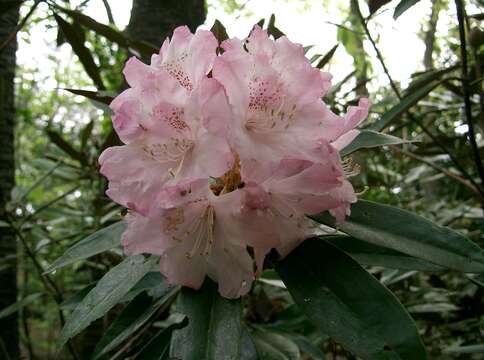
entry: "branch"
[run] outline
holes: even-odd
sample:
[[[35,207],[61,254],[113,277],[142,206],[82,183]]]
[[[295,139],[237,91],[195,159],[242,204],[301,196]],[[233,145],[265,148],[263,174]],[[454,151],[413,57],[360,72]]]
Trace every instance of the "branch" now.
[[[12,33],[10,33],[3,43],[0,46],[0,52],[2,52],[6,47],[15,37],[19,31],[23,28],[30,17],[34,12],[37,7],[43,0],[36,0],[34,4],[31,8],[29,12],[27,14],[16,27]]]
[[[48,275],[44,275],[45,271],[27,242],[27,241],[19,229],[15,225],[13,219],[8,218],[9,225],[14,231],[17,236],[20,240],[28,256],[31,260],[38,273],[39,277],[45,288],[51,295],[58,307],[58,313],[61,326],[63,327],[65,323],[65,318],[62,310],[59,305],[62,303],[63,299],[62,293],[55,283]],[[74,349],[70,340],[67,342],[67,347],[73,359],[77,360],[79,359]]]
[[[418,161],[426,164],[434,169],[451,178],[459,182],[476,194],[480,194],[479,193],[478,189],[471,183],[457,174],[453,172],[441,167],[430,161],[424,158],[405,150],[401,149],[396,146],[390,146],[392,150],[400,153],[405,155]]]
[[[478,191],[481,196],[484,197],[484,192],[481,188],[475,181],[471,175],[467,172],[452,153],[452,152],[448,150],[446,146],[439,141],[437,137],[432,134],[432,133],[419,119],[415,118],[411,112],[407,110],[406,112],[409,118],[419,126],[432,140],[440,148],[447,154],[458,169]],[[369,41],[370,41],[380,63],[390,83],[392,89],[400,101],[402,96],[398,88],[393,80],[385,63],[384,59],[375,42],[369,30],[366,22],[361,12],[358,2],[356,2],[355,9],[358,16],[364,29],[364,31]]]
[[[467,55],[464,16],[464,8],[462,0],[455,0],[458,22],[460,42],[462,82],[462,86],[464,97],[465,112],[466,122],[468,126],[468,138],[470,142],[474,158],[482,184],[484,185],[484,169],[475,136],[475,132],[472,117],[470,96],[469,85],[468,87],[469,78],[467,60]]]
[[[107,15],[108,19],[110,25],[115,25],[115,23],[111,8],[107,0],[102,0],[105,8],[106,10]]]

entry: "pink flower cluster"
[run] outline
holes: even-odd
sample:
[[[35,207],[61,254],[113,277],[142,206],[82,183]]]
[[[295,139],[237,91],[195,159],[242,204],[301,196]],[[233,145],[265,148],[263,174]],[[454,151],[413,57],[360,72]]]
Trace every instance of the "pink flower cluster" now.
[[[114,99],[111,105],[113,112],[113,125],[124,145],[106,149],[100,157],[101,173],[109,179],[108,197],[130,209],[125,218],[128,226],[121,240],[127,255],[146,253],[160,256],[161,271],[170,282],[199,289],[206,275],[218,282],[220,294],[228,298],[235,298],[248,293],[255,275],[260,275],[266,254],[273,248],[283,257],[315,231],[315,226],[305,215],[329,210],[338,222],[342,222],[357,198],[348,177],[352,175],[351,165],[341,160],[339,151],[353,140],[359,132],[354,129],[368,114],[368,100],[361,99],[358,106],[350,107],[345,117],[334,115],[321,99],[329,89],[331,76],[311,66],[304,54],[302,46],[282,37],[274,41],[260,27],[255,27],[246,40],[230,39],[220,44],[223,54],[217,55],[218,42],[211,32],[202,30],[193,35],[187,27],[178,27],[170,40],[164,42],[159,55],[153,55],[150,66],[133,57],[126,64],[124,74],[130,87]]]

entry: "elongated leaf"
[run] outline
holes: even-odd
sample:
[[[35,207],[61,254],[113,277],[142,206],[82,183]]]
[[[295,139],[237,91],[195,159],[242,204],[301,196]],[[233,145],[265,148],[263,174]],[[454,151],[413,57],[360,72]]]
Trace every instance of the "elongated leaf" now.
[[[268,26],[267,29],[268,34],[273,36],[276,40],[277,39],[280,37],[285,35],[280,29],[275,26],[275,16],[276,15],[272,14],[269,20]]]
[[[400,2],[395,9],[393,16],[395,20],[396,19],[409,9],[409,8],[413,6],[421,0],[401,0]]]
[[[330,51],[328,51],[318,63],[316,66],[319,69],[323,68],[332,58],[339,45],[340,44],[336,44]]]
[[[120,245],[121,235],[127,227],[124,221],[120,221],[98,231],[92,234],[83,240],[80,241],[67,250],[63,255],[47,268],[46,272],[51,272],[74,262],[91,257],[92,256],[108,250]]]
[[[214,35],[220,44],[225,40],[229,38],[229,37],[225,28],[223,24],[217,19],[216,19],[211,29],[210,30]]]
[[[409,142],[397,137],[391,135],[380,133],[374,131],[368,130],[362,130],[355,139],[340,152],[341,156],[345,156],[350,154],[362,148],[370,148],[382,146],[387,145],[395,145]]]
[[[484,354],[484,343],[479,344],[462,346],[450,347],[445,349],[443,353],[452,354]]]
[[[299,347],[300,351],[305,352],[305,353],[311,355],[312,360],[324,360],[325,358],[324,354],[320,348],[312,343],[307,337],[302,335],[296,334],[291,334],[287,336]]]
[[[445,268],[424,260],[407,255],[398,251],[379,246],[363,241],[357,239],[353,237],[342,235],[331,236],[322,236],[321,238],[327,241],[347,253],[361,265],[386,267],[392,269],[412,270],[431,271],[443,271]]]
[[[57,132],[50,130],[46,130],[46,132],[50,140],[56,145],[73,159],[81,163],[86,165],[87,161],[84,155],[79,151],[73,147],[70,143],[63,139],[61,135],[60,136]]]
[[[464,236],[448,228],[440,226],[424,218],[410,212],[393,207],[368,201],[361,200],[351,206],[351,214],[343,224],[339,225],[340,230],[358,239],[404,253],[433,263],[448,268],[466,272],[484,272],[484,252],[477,245]],[[328,213],[313,217],[317,221],[331,226],[335,226],[334,220]]]
[[[73,18],[76,23],[80,24],[113,42],[117,43],[120,47],[131,48],[137,52],[142,56],[148,58],[153,54],[159,52],[160,49],[148,43],[132,39],[126,36],[121,32],[107,25],[98,22],[92,18],[78,11],[57,7],[59,9]]]
[[[147,273],[130,291],[129,291],[123,299],[123,301],[130,301],[139,294],[144,291],[147,291],[148,295],[155,297],[159,297],[163,296],[166,292],[167,285],[165,279],[158,270]]]
[[[84,329],[92,322],[106,314],[113,306],[117,304],[130,289],[147,273],[153,269],[156,260],[153,258],[146,259],[141,255],[129,257],[106,273],[103,277],[76,308],[72,314],[67,320],[59,336],[58,342],[61,346],[72,337],[76,335]]]
[[[126,47],[128,46],[128,41],[124,35],[120,32],[114,29],[107,25],[98,22],[92,18],[78,11],[68,9],[60,7],[58,7],[61,11],[69,15],[74,21],[79,23],[89,29],[94,31],[110,40],[110,41],[115,42],[121,46]]]
[[[256,331],[251,335],[257,350],[260,359],[271,360],[296,360],[300,359],[300,354],[298,346],[289,338],[275,332],[261,331]]]
[[[71,46],[74,52],[78,57],[87,73],[99,90],[105,90],[105,87],[101,78],[98,67],[95,63],[90,51],[84,44],[84,40],[82,36],[82,31],[79,26],[75,26],[69,23],[56,14],[54,12],[54,17],[65,37]]]
[[[294,299],[301,309],[320,330],[331,337],[359,357],[370,360],[383,359],[403,359],[413,360],[426,359],[426,353],[413,321],[394,295],[368,273],[350,257],[334,246],[320,239],[308,239],[276,266],[276,270],[280,275]]]
[[[255,345],[246,326],[242,325],[242,331],[241,335],[239,348],[240,350],[239,356],[239,360],[259,360],[259,359]]]
[[[159,331],[141,350],[136,356],[135,360],[163,360],[169,358],[169,350],[171,338],[173,331],[177,329],[182,328],[187,325],[188,321],[184,321],[181,323],[173,324],[166,328]]]
[[[78,306],[91,290],[95,287],[97,282],[92,282],[94,283],[89,284],[80,290],[72,296],[63,301],[60,305],[60,308],[64,310],[73,310]]]
[[[405,95],[408,95],[422,87],[434,81],[441,79],[444,75],[453,71],[459,68],[458,64],[444,69],[428,71],[415,78],[409,85],[405,90]]]
[[[240,299],[234,300],[225,299],[219,295],[216,284],[207,279],[201,289],[197,291],[186,288],[181,289],[176,310],[188,316],[189,326],[174,332],[169,356],[186,360],[212,359],[214,360],[237,359],[240,352],[238,344],[242,333],[242,325],[241,321],[242,311],[242,304]]]
[[[108,105],[112,102],[113,98],[114,97],[102,94],[105,92],[100,92],[90,91],[78,89],[70,89],[66,88],[62,90],[64,90],[68,91],[74,94],[83,96],[89,99],[103,104]]]
[[[376,131],[380,131],[387,127],[393,122],[398,119],[401,115],[412,107],[419,101],[425,97],[435,88],[441,83],[439,82],[433,82],[419,89],[405,97],[396,105],[388,111],[375,123],[369,129]]]
[[[370,12],[370,15],[374,14],[377,10],[383,6],[391,1],[392,0],[369,0],[368,3],[369,8]]]
[[[168,284],[164,281],[164,294],[158,299],[154,301],[144,292],[142,292],[132,300],[112,323],[106,331],[101,339],[96,346],[91,358],[94,360],[109,352],[118,346],[134,333],[154,315],[156,311],[168,301],[178,291],[179,287]]]
[[[37,299],[43,294],[41,293],[35,293],[33,294],[27,295],[26,297],[21,300],[10,305],[0,310],[0,319],[4,318],[11,315],[15,313],[24,307],[35,301]]]
[[[92,133],[92,131],[94,126],[94,122],[92,119],[82,130],[80,135],[81,145],[81,151],[84,151],[85,148],[88,140]]]

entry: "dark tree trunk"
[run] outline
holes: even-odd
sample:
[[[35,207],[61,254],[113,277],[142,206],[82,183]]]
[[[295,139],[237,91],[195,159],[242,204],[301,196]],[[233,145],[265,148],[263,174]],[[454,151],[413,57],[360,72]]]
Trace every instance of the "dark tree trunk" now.
[[[0,221],[7,222],[7,207],[14,184],[14,78],[16,60],[15,55],[17,44],[16,39],[12,39],[0,52],[0,174]],[[0,309],[5,307],[17,301],[17,252],[16,241],[13,231],[6,227],[0,227],[0,264],[9,266],[0,268]],[[17,315],[15,314],[0,320],[0,358],[6,358],[5,351],[12,360],[20,358],[18,339],[18,322]],[[3,44],[14,31],[18,21],[19,9],[13,8],[0,15],[0,44]],[[7,1],[0,0],[0,4]]]
[[[204,22],[206,15],[206,9],[204,0],[134,0],[129,24],[126,30],[127,34],[134,39],[145,41],[159,47],[166,37],[171,35],[172,31],[178,26],[182,25],[186,25],[193,31]]]

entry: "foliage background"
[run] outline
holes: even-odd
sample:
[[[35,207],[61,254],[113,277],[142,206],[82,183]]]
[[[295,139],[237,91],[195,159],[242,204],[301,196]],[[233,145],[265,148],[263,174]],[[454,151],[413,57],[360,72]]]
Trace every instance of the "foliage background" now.
[[[77,294],[98,279],[123,258],[120,250],[106,252],[48,275],[42,274],[67,248],[95,231],[120,219],[121,210],[104,196],[105,180],[97,172],[97,158],[101,150],[115,141],[111,132],[109,111],[103,102],[92,101],[63,89],[97,89],[52,16],[54,5],[83,11],[90,2],[49,1],[50,7],[44,2],[25,1],[20,8],[24,18],[33,6],[37,7],[19,33],[21,47],[15,82],[15,146],[16,182],[9,208],[18,231],[17,263],[19,324],[22,354],[26,358],[50,359],[59,356],[69,358],[72,353],[66,350],[58,356],[56,344],[62,322],[59,309],[70,310]],[[423,1],[417,5],[425,11],[425,16],[417,17],[421,46],[417,49],[401,47],[398,54],[416,70],[409,78],[395,81],[394,90],[390,84],[392,73],[384,73],[381,61],[390,56],[380,44],[379,37],[409,14],[393,20],[393,12],[398,2],[389,2],[367,18],[370,10],[366,2],[354,0],[350,2],[300,1],[294,17],[319,8],[321,20],[325,18],[324,11],[338,15],[331,19],[334,37],[311,33],[308,55],[316,66],[336,43],[340,44],[333,58],[321,63],[323,70],[335,71],[335,87],[326,100],[337,113],[341,112],[359,96],[368,94],[373,104],[369,120],[364,126],[379,126],[384,115],[408,96],[426,90],[408,110],[392,117],[384,129],[389,133],[415,142],[398,147],[393,146],[359,151],[353,157],[362,170],[354,182],[365,198],[412,210],[442,225],[449,226],[463,233],[480,245],[484,246],[483,196],[475,189],[482,186],[468,134],[463,107],[465,97],[461,86],[459,34],[454,3],[446,0]],[[481,359],[484,351],[484,290],[480,281],[449,272],[441,273],[397,270],[371,266],[370,272],[396,294],[415,319],[431,357],[437,359]],[[317,331],[305,321],[287,293],[269,270],[255,286],[245,304],[244,319],[254,333],[270,330],[277,337],[265,342],[281,346],[279,336],[284,336],[285,349],[276,358],[294,358],[293,343],[304,359],[321,358],[320,349],[328,359],[353,359],[352,355]],[[484,95],[482,91],[483,50],[482,1],[466,1],[467,17],[469,72],[468,85],[479,153],[483,156],[484,112]],[[86,28],[76,25],[86,47],[90,52],[104,86],[102,95],[113,96],[123,85],[121,70],[129,51]],[[150,327],[132,332],[128,342],[111,352],[107,358],[122,358],[136,350],[142,340],[150,337],[155,329],[179,321],[168,307],[149,321]],[[121,303],[77,337],[72,346],[81,359],[87,358],[109,324],[124,307]],[[212,26],[213,14],[223,12],[226,19],[262,17],[251,9],[250,1],[208,1],[206,27]],[[26,62],[21,59],[38,29],[43,29],[47,58]],[[223,22],[231,35],[242,37],[246,33],[234,33],[229,20]],[[9,259],[2,259],[0,269],[9,267]],[[71,18],[57,9],[58,15],[72,23]],[[372,7],[389,1],[370,1]],[[301,28],[301,33],[312,32],[310,28]],[[378,59],[377,49],[382,50],[382,58]],[[100,4],[96,10],[106,11]]]

